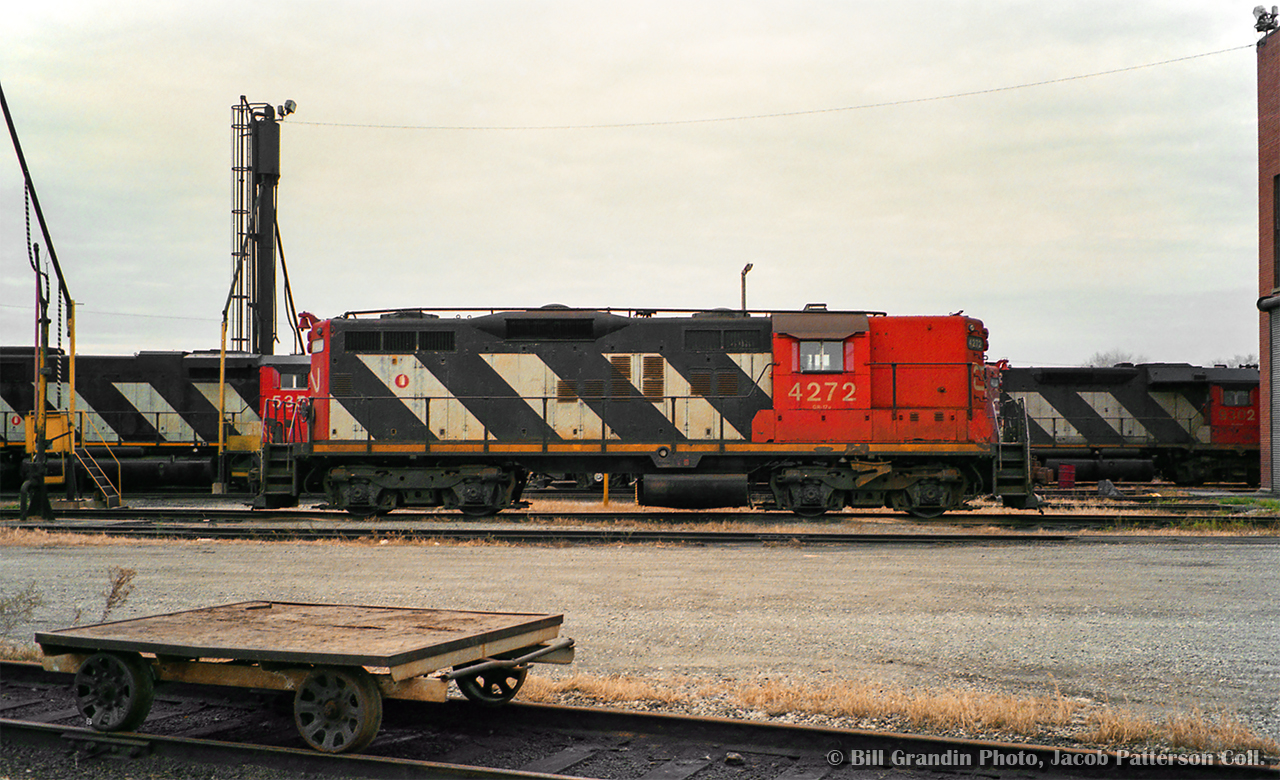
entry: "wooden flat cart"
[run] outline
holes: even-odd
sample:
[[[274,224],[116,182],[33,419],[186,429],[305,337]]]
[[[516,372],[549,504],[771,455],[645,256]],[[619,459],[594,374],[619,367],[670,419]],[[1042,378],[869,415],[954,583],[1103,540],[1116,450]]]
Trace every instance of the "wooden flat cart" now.
[[[253,601],[37,633],[46,670],[75,673],[74,692],[78,708],[90,726],[99,731],[134,730],[145,720],[152,704],[156,680],[293,691],[295,721],[304,740],[316,750],[336,753],[360,750],[374,740],[382,720],[382,697],[443,702],[451,679],[470,700],[495,705],[510,701],[524,681],[530,662],[569,664],[573,659],[573,640],[558,636],[564,615],[467,611]]]

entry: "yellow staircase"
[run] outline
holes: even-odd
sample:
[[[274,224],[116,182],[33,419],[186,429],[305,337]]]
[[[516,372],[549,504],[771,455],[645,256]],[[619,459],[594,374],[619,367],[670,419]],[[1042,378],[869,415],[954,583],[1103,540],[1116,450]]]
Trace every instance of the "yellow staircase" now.
[[[85,447],[77,446],[73,451],[76,458],[85,469],[94,483],[98,493],[105,508],[118,508],[121,504],[121,493],[118,485],[113,482],[99,463]],[[117,476],[120,472],[119,462],[107,447],[107,451],[115,462]]]

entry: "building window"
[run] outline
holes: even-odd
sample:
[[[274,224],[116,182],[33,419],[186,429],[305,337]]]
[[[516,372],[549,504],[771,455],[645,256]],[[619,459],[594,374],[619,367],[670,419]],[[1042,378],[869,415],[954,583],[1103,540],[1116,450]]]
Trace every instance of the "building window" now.
[[[843,341],[800,341],[800,371],[805,373],[816,372],[844,372]]]

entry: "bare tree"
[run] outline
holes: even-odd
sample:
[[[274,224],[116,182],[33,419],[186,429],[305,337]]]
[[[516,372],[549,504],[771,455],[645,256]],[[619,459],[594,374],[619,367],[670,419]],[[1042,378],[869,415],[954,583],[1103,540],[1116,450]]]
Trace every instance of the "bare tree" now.
[[[1240,355],[1238,354],[1229,359],[1223,359],[1215,360],[1212,364],[1234,368],[1259,367],[1258,355],[1254,354]]]
[[[1138,355],[1116,348],[1103,352],[1094,353],[1084,365],[1090,367],[1109,367],[1124,363],[1136,364],[1148,361],[1146,356]]]

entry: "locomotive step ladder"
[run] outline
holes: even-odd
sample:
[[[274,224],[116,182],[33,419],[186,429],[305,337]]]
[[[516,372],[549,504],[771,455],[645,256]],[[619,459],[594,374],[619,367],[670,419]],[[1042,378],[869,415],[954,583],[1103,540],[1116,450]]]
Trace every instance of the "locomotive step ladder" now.
[[[260,487],[252,507],[265,509],[295,506],[297,502],[297,468],[292,449],[289,445],[275,445],[264,442],[261,454]]]
[[[1025,408],[1020,400],[1005,403],[1001,411],[1001,441],[997,443],[996,461],[994,465],[993,492],[1001,498],[1006,507],[1020,509],[1038,509],[1041,505],[1040,498],[1034,494],[1032,460]]]
[[[118,486],[112,482],[109,476],[86,447],[76,446],[73,451],[76,458],[86,471],[94,483],[97,491],[100,496],[105,508],[118,508],[121,504],[121,492]]]

